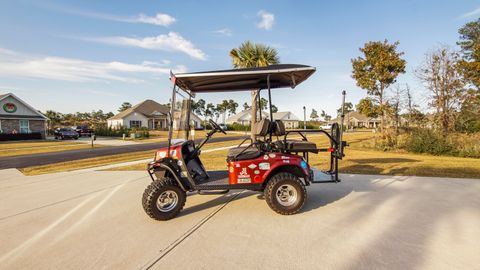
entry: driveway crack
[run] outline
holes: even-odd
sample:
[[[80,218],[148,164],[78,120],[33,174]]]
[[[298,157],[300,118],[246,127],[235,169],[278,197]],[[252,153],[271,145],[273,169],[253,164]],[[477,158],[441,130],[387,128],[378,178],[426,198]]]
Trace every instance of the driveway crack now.
[[[167,255],[172,251],[191,235],[204,225],[208,221],[213,217],[232,201],[245,191],[241,191],[233,194],[231,194],[230,198],[222,205],[202,219],[191,228],[188,230],[164,249],[160,251],[160,254],[155,258],[143,265],[140,269],[151,269]]]

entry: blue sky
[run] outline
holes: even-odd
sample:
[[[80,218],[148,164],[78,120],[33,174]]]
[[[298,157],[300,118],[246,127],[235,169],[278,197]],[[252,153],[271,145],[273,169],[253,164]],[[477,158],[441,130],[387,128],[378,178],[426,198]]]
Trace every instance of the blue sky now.
[[[40,110],[52,109],[63,112],[89,111],[99,109],[115,112],[122,102],[128,101],[134,104],[146,99],[153,99],[163,103],[168,102],[170,85],[167,75],[170,69],[178,72],[223,69],[232,68],[228,52],[246,40],[267,44],[277,49],[282,63],[305,64],[315,66],[317,71],[310,80],[293,90],[278,90],[272,99],[281,111],[289,110],[302,117],[302,105],[335,114],[340,101],[341,90],[348,90],[348,100],[354,103],[366,95],[366,91],[358,88],[351,77],[351,59],[359,55],[358,47],[371,40],[399,41],[407,63],[407,73],[399,77],[398,83],[409,83],[420,106],[426,107],[426,94],[412,72],[423,61],[425,53],[441,45],[456,46],[458,28],[480,16],[480,1],[232,1],[47,1],[3,0],[0,5],[0,92],[13,92]],[[213,103],[232,97],[240,104],[249,100],[249,92],[217,94],[204,94],[197,97]]]

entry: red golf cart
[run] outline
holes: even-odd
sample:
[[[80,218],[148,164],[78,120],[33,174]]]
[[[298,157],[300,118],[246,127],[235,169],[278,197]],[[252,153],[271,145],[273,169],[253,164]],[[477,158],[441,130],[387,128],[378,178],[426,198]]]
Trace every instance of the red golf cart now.
[[[344,155],[344,149],[346,142],[342,140],[342,132],[339,124],[333,124],[330,131],[321,130],[286,130],[283,121],[273,119],[271,93],[272,89],[289,87],[293,88],[303,82],[315,72],[315,68],[309,66],[284,64],[258,68],[239,69],[180,74],[170,74],[173,85],[169,126],[168,147],[158,150],[153,161],[149,163],[147,170],[153,182],[144,191],[142,202],[144,210],[152,218],[158,220],[167,220],[175,217],[182,209],[186,200],[186,192],[196,191],[200,194],[217,194],[236,189],[243,189],[264,192],[265,199],[270,208],[279,214],[288,215],[297,213],[303,206],[307,198],[306,187],[314,183],[332,183],[339,182],[338,173],[338,162]],[[261,112],[253,129],[255,140],[248,138],[236,147],[229,149],[226,159],[225,170],[217,171],[206,171],[200,158],[202,148],[217,131],[225,134],[225,130],[212,120],[209,121],[212,129],[198,145],[192,140],[172,142],[172,135],[175,121],[176,129],[189,127],[189,103],[196,93],[216,93],[234,91],[251,91],[258,88],[257,102],[260,102],[260,91],[266,90],[270,107],[269,118],[262,118]],[[330,166],[325,172],[311,168],[309,164],[309,154],[317,154],[321,152],[329,152]],[[318,133],[325,135],[330,141],[329,147],[319,149],[315,143],[308,141],[307,134]],[[187,104],[185,119],[173,121],[173,116],[179,109],[174,104]],[[178,94],[186,98],[188,102],[179,102],[175,99]],[[343,104],[345,101],[345,92],[343,92]]]

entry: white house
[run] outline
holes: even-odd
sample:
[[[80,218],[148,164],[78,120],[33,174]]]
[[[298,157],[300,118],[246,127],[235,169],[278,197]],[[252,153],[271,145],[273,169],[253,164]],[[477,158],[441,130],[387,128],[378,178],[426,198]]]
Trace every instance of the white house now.
[[[248,125],[250,124],[251,114],[251,109],[249,109],[240,112],[234,115],[233,115],[226,119],[225,123],[230,125],[236,123],[243,125]],[[264,118],[268,118],[268,114],[266,112],[262,112],[262,117]]]
[[[284,122],[286,129],[294,129],[299,127],[299,118],[289,111],[279,112],[273,113],[273,120],[281,120]],[[251,117],[251,110],[249,109],[238,113],[230,117],[226,120],[226,124],[232,124],[237,123],[243,125],[249,125]],[[262,118],[269,118],[269,113],[262,111]]]
[[[362,127],[367,128],[376,128],[380,121],[378,118],[367,117],[367,116],[355,111],[345,113],[344,124],[349,127],[362,128]],[[335,123],[340,123],[341,120],[340,116],[329,121],[330,124]]]
[[[144,127],[153,130],[159,130],[168,129],[168,114],[170,111],[169,107],[158,103],[152,100],[146,100],[126,110],[121,112],[107,120],[107,126],[110,128],[118,128],[122,127],[131,128],[139,128]],[[194,123],[195,128],[201,128],[202,121],[199,117],[192,113],[190,115],[190,121]],[[178,128],[177,120],[180,116],[180,112],[175,112],[174,117],[174,129]]]
[[[46,126],[48,118],[37,110],[10,92],[6,94],[0,94],[0,140],[31,139],[45,139],[47,130]]]
[[[286,112],[281,112],[273,113],[273,119],[276,120],[281,120],[284,124],[286,129],[295,129],[299,127],[299,125],[300,119],[290,111],[284,111]]]

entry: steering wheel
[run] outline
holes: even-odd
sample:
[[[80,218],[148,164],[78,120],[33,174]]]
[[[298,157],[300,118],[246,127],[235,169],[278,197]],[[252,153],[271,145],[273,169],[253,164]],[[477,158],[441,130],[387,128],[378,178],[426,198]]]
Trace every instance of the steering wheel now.
[[[209,119],[209,123],[211,124],[213,128],[223,133],[224,134],[226,134],[226,132],[215,122],[211,119]]]

